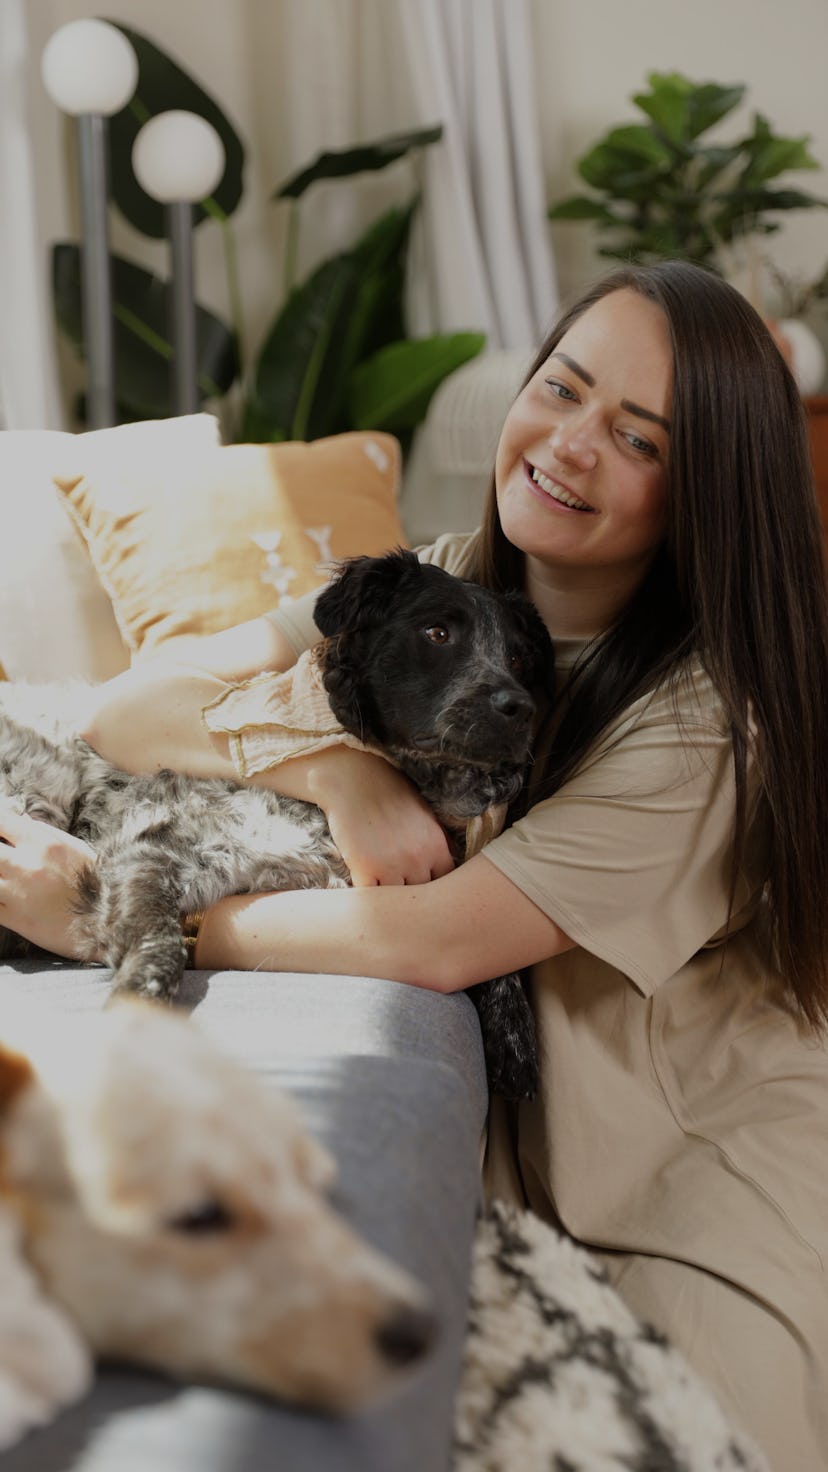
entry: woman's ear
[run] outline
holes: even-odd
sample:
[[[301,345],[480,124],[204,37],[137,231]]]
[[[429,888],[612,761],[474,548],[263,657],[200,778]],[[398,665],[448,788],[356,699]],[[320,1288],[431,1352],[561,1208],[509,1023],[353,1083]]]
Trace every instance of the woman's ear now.
[[[387,617],[389,600],[403,579],[415,576],[421,567],[415,553],[398,549],[383,556],[354,558],[342,563],[328,587],[323,590],[315,603],[314,620],[324,637],[330,637],[382,621]]]

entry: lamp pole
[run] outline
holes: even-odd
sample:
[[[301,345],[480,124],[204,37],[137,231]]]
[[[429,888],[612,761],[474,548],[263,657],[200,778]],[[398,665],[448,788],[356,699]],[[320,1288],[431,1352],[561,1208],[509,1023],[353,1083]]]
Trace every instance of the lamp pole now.
[[[91,428],[107,427],[116,421],[111,266],[108,245],[107,190],[107,118],[122,109],[134,94],[138,73],[137,59],[131,43],[115,26],[103,21],[87,19],[66,24],[51,35],[42,55],[41,72],[45,88],[58,107],[77,118],[82,229],[82,275],[81,288],[83,333],[87,367],[87,422]]]
[[[140,131],[133,146],[132,164],[138,182],[151,197],[165,205],[171,257],[170,326],[173,349],[172,366],[173,400],[177,414],[196,413],[200,405],[197,346],[193,245],[193,205],[212,194],[225,172],[225,150],[218,132],[203,117],[180,109],[155,115]]]
[[[79,166],[82,215],[81,288],[87,373],[87,418],[91,428],[109,426],[115,423],[114,344],[113,332],[111,267],[108,245],[106,187],[107,159],[105,118],[97,113],[78,116]]]

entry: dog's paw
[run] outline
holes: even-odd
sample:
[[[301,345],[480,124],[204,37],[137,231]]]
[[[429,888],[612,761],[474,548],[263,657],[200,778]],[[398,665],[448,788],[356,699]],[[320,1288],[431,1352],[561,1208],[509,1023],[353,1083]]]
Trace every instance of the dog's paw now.
[[[489,1086],[492,1093],[517,1102],[533,1098],[538,1090],[538,1057],[534,1018],[520,975],[513,973],[471,988],[468,992],[479,1014]]]
[[[45,1424],[87,1392],[93,1379],[93,1361],[87,1346],[65,1314],[42,1295],[39,1284],[27,1264],[17,1256],[17,1249],[9,1233],[0,1253],[0,1450],[6,1450],[32,1429]]]

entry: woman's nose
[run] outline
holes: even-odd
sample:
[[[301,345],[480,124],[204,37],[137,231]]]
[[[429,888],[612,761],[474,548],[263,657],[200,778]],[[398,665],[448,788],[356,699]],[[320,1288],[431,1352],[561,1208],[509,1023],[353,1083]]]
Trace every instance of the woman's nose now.
[[[570,419],[565,425],[561,424],[557,425],[549,437],[550,445],[557,459],[581,469],[593,469],[597,462],[597,454],[595,446],[595,434],[586,419],[576,424]]]

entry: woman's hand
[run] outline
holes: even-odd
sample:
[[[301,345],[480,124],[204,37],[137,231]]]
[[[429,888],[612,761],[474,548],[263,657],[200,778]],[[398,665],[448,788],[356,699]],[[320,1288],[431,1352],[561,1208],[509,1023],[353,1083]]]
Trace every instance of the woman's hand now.
[[[329,748],[309,758],[283,763],[276,775],[280,791],[315,802],[325,813],[334,841],[349,869],[354,886],[421,884],[452,871],[454,864],[444,830],[408,779],[381,757],[342,745]]]
[[[96,862],[94,850],[86,843],[44,822],[18,814],[0,803],[0,924],[41,948],[66,957],[77,954],[71,935],[72,904],[76,875],[85,865]]]

